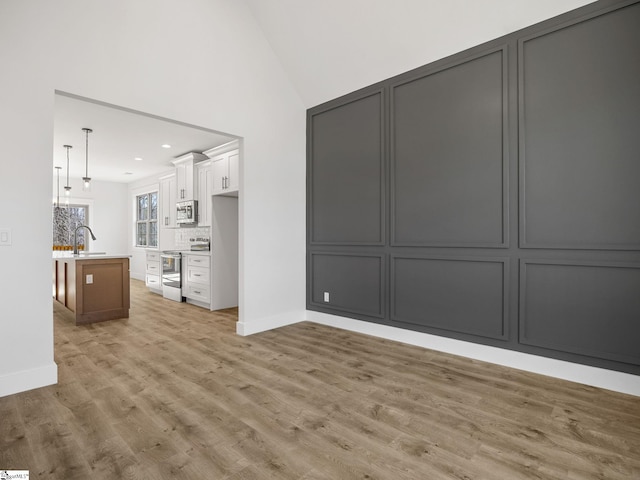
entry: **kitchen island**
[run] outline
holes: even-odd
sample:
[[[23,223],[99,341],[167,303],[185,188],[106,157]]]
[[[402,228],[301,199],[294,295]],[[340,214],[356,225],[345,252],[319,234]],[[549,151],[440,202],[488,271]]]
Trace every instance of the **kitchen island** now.
[[[53,252],[53,298],[75,314],[75,324],[79,325],[129,317],[130,297],[129,268],[129,255],[114,255],[82,253],[78,255],[67,252]]]

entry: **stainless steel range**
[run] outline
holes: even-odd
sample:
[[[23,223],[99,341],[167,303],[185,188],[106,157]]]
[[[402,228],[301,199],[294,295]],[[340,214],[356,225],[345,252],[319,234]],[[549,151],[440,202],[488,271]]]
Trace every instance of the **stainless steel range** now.
[[[182,255],[180,251],[161,251],[162,269],[162,287],[163,297],[179,302],[183,302],[182,289],[181,291],[182,284],[181,259]]]

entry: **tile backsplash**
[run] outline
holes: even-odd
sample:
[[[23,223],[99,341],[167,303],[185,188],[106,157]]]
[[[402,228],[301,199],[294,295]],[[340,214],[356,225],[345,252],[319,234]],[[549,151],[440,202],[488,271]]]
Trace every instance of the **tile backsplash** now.
[[[195,227],[191,228],[181,228],[175,230],[175,248],[178,250],[189,250],[191,242],[190,239],[195,238],[210,238],[210,227]]]

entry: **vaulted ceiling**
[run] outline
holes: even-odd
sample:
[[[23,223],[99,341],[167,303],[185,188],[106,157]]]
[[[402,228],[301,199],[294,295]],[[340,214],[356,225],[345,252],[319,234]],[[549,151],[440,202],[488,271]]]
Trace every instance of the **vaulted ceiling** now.
[[[323,102],[501,36],[592,2],[594,0],[245,0],[306,106],[311,107]]]
[[[482,43],[588,3],[593,0],[245,0],[265,38],[279,59],[286,74],[307,108]],[[228,136],[103,105],[64,95],[57,95],[54,131],[54,165],[66,167],[65,143],[73,145],[70,162],[71,177],[82,177],[85,172],[85,139],[82,127],[94,128],[90,138],[90,176],[101,180],[126,183],[167,170],[172,159],[189,151],[201,151],[231,140]],[[174,147],[167,151],[159,147],[164,143],[171,143]]]

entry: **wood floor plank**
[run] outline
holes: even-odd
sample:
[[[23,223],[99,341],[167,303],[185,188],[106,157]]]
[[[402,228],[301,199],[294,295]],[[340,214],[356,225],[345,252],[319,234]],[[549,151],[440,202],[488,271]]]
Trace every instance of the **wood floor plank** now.
[[[147,291],[143,283],[133,280],[130,318],[77,327],[67,311],[54,304],[55,359],[59,368],[59,384],[0,399],[0,468],[29,470],[34,478],[68,479],[264,479],[516,480],[520,479],[599,480],[640,479],[640,398],[634,397],[307,322],[246,337],[236,336],[237,308],[214,312],[168,300]]]

